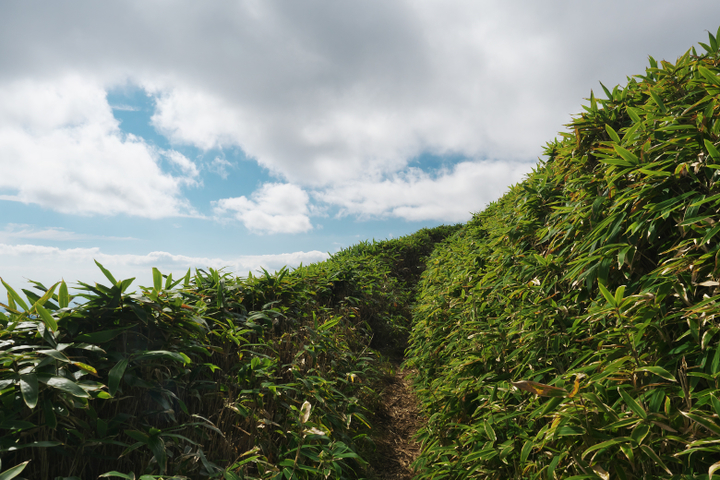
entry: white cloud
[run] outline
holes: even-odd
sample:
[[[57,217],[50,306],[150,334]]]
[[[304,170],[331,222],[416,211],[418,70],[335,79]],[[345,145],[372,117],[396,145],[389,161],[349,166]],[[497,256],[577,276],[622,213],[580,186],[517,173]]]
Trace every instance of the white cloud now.
[[[60,227],[48,227],[39,229],[33,225],[23,224],[16,224],[10,223],[2,230],[0,230],[0,243],[14,241],[18,239],[28,239],[52,241],[67,241],[90,240],[135,240],[131,237],[119,237],[100,235],[79,234]]]
[[[180,185],[193,185],[198,174],[196,167],[178,152],[155,149],[133,135],[122,136],[107,100],[105,90],[90,79],[77,76],[67,76],[46,81],[22,80],[0,85],[0,199],[40,205],[45,208],[70,214],[126,214],[152,218],[193,214],[194,210],[182,196]],[[173,176],[162,171],[158,163],[162,155],[181,169],[181,175]]]
[[[309,218],[309,195],[297,186],[290,184],[266,183],[253,193],[250,200],[245,196],[230,198],[226,198],[213,202],[215,213],[218,217],[233,216],[244,224],[251,231],[258,233],[294,233],[305,232],[313,228]]]
[[[201,21],[213,26],[221,14],[227,30],[206,31],[207,39],[199,37],[204,24],[198,21],[179,47],[188,49],[187,69],[148,83],[159,94],[154,124],[174,140],[202,147],[238,146],[262,165],[292,184],[319,187],[356,180],[381,179],[405,168],[409,159],[425,151],[456,154],[476,160],[535,161],[544,146],[580,107],[580,103],[601,80],[609,86],[624,82],[626,75],[643,72],[648,54],[673,59],[703,37],[703,28],[716,28],[708,9],[720,15],[720,5],[696,0],[691,6],[670,1],[639,1],[631,3],[609,0],[601,6],[595,2],[531,1],[496,3],[470,1],[430,2],[366,2],[348,4],[265,2],[200,13]],[[219,53],[200,59],[198,45],[221,39]],[[188,9],[172,16],[182,25],[188,24]]]
[[[431,175],[419,169],[412,169],[401,175],[396,175],[382,182],[357,182],[338,185],[326,190],[317,192],[314,196],[321,201],[341,207],[340,215],[352,214],[367,218],[400,218],[411,221],[421,221],[430,220],[448,222],[461,222],[469,220],[474,212],[479,211],[504,193],[509,185],[519,182],[530,170],[533,165],[529,163],[511,162],[461,162],[448,169],[442,169],[435,175]]]
[[[175,166],[182,172],[183,176],[179,178],[180,182],[190,185],[198,185],[197,179],[199,175],[199,171],[196,165],[190,160],[179,152],[172,150],[168,151],[161,151],[162,154]]]
[[[140,111],[139,107],[132,106],[130,105],[126,105],[122,104],[124,105],[111,105],[112,110],[125,111]]]
[[[137,277],[134,287],[152,284],[152,267],[156,267],[164,274],[173,273],[175,278],[184,275],[188,268],[225,268],[227,272],[243,276],[250,272],[256,272],[263,268],[272,272],[286,266],[292,268],[297,267],[300,263],[307,264],[319,262],[327,259],[329,254],[318,251],[299,252],[271,255],[252,255],[227,258],[183,256],[161,251],[151,252],[145,255],[127,254],[116,255],[104,253],[98,248],[74,248],[66,249],[28,244],[12,245],[0,243],[0,277],[17,291],[27,286],[26,279],[38,281],[48,286],[64,278],[67,282],[108,283],[92,260],[96,260],[111,272],[117,280]],[[69,272],[74,276],[68,278]]]
[[[602,80],[609,88],[645,68],[647,54],[672,60],[716,28],[720,2],[705,0],[653,0],[586,2],[520,0],[509,2],[458,0],[438,1],[290,2],[156,2],[123,0],[89,4],[42,1],[42,15],[28,2],[0,2],[0,45],[12,45],[0,53],[0,199],[31,203],[65,213],[138,215],[153,218],[194,213],[181,188],[203,186],[195,164],[178,153],[151,148],[142,139],[121,134],[111,109],[105,94],[114,86],[131,84],[146,89],[157,101],[152,123],[173,142],[191,144],[203,149],[236,147],[291,187],[270,198],[261,190],[251,197],[225,198],[214,204],[220,215],[233,215],[255,232],[298,232],[311,230],[310,213],[314,212],[301,188],[319,193],[317,198],[350,214],[413,219],[462,218],[494,198],[517,176],[497,169],[477,192],[458,171],[483,184],[480,164],[534,162],[544,146],[580,107],[581,99]],[[407,168],[409,160],[424,152],[468,158],[468,164],[434,177]],[[294,201],[297,209],[273,210],[283,194]],[[224,177],[227,164],[212,162],[207,168]],[[418,194],[424,190],[437,193],[437,200]],[[172,174],[160,168],[169,163]]]
[[[234,167],[232,163],[225,159],[220,157],[215,157],[209,165],[208,169],[212,172],[217,174],[223,179],[227,179],[228,175],[228,168]]]
[[[239,117],[239,112],[220,98],[201,90],[189,89],[173,89],[169,92],[161,90],[157,87],[147,87],[149,91],[156,95],[156,112],[151,118],[151,122],[156,129],[174,142],[180,142],[192,144],[202,149],[207,150],[225,145],[231,145],[242,146],[244,138],[247,132],[242,131],[240,124],[243,123]]]

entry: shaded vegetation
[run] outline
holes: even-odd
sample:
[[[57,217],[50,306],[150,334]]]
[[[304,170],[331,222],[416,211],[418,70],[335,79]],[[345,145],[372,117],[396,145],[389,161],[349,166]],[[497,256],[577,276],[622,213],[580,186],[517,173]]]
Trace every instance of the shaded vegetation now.
[[[5,283],[9,298],[0,317],[0,432],[1,478],[137,478],[354,478],[364,475],[374,450],[371,422],[384,367],[378,348],[389,354],[401,348],[410,328],[409,306],[413,286],[433,245],[457,228],[441,227],[394,240],[361,243],[332,256],[327,262],[240,279],[215,270],[190,272],[178,281],[153,269],[153,285],[128,295],[132,279],[119,281],[101,266],[110,286],[80,284],[84,304],[74,307],[65,282],[47,288],[37,283],[22,296]]]
[[[416,465],[420,478],[600,478],[605,479],[706,478],[720,468],[720,273],[718,265],[720,254],[720,54],[716,37],[712,35],[702,56],[691,49],[674,64],[652,60],[645,74],[630,79],[625,88],[604,89],[607,99],[594,98],[570,126],[571,131],[545,147],[546,158],[528,178],[469,222],[466,227],[434,252],[422,280],[408,363],[417,369],[416,386],[429,422],[419,435],[425,445]]]

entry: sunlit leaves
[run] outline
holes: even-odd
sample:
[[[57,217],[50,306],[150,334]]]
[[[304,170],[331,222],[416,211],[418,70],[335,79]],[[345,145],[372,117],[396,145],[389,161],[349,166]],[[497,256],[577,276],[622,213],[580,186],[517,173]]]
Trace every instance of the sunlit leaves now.
[[[47,463],[29,463],[29,478],[54,477],[71,478],[81,472],[83,477],[157,478],[161,472],[187,478],[272,478],[287,471],[292,478],[307,479],[331,475],[341,479],[359,475],[366,464],[359,454],[373,423],[366,401],[374,402],[380,374],[378,357],[369,347],[374,328],[386,342],[396,342],[410,324],[408,304],[425,255],[456,227],[441,227],[392,241],[361,244],[341,252],[321,264],[241,279],[214,269],[190,271],[177,281],[153,268],[153,285],[136,293],[126,292],[134,279],[119,280],[98,263],[110,286],[80,283],[75,303],[64,281],[48,288],[31,281],[36,291],[8,289],[7,311],[0,316],[0,426],[3,430],[0,451],[11,464],[30,458],[48,458]],[[288,416],[286,412],[301,409],[302,402],[313,403],[312,415]],[[24,441],[28,431],[41,438],[37,441]],[[21,467],[2,473],[17,476]],[[513,446],[505,445],[502,450],[508,455]],[[40,448],[44,457],[30,456]]]
[[[645,74],[630,79],[626,87],[603,88],[607,99],[592,97],[559,140],[547,144],[546,159],[527,179],[469,222],[463,233],[436,251],[422,281],[409,363],[418,370],[418,390],[431,421],[422,433],[426,448],[417,465],[422,466],[421,479],[473,470],[472,479],[492,475],[505,478],[588,478],[594,474],[602,478],[652,478],[672,474],[688,475],[709,470],[720,452],[719,400],[720,348],[716,348],[720,330],[720,279],[717,274],[720,255],[720,158],[716,95],[720,94],[717,38],[709,34],[708,55],[683,54],[675,64],[651,59]],[[497,442],[521,437],[523,446],[503,460],[482,455],[484,445],[473,432],[482,430],[486,421],[496,422],[505,411],[505,433],[496,428]]]

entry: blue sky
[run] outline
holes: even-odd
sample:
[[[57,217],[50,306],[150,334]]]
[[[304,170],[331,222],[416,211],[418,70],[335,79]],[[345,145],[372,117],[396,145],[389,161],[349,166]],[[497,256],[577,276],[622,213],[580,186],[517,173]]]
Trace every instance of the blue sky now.
[[[464,222],[528,173],[541,156],[543,145],[555,137],[600,81],[611,87],[644,70],[648,55],[672,61],[720,25],[720,3],[713,1],[521,1],[511,2],[462,1],[332,2],[229,1],[205,2],[178,1],[48,2],[5,2],[0,5],[0,231],[0,277],[17,288],[27,287],[26,278],[51,284],[59,280],[104,281],[92,259],[100,261],[117,276],[148,284],[153,266],[179,275],[189,268],[224,267],[237,274],[319,261],[336,251],[360,241],[401,236],[425,227]]]

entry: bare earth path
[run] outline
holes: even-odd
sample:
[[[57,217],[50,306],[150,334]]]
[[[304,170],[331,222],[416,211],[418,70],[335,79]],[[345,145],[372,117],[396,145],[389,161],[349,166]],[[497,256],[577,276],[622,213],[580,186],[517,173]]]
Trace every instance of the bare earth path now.
[[[414,477],[414,473],[410,465],[420,453],[420,444],[414,441],[413,437],[422,424],[416,398],[412,390],[408,377],[412,372],[400,370],[400,361],[393,361],[395,375],[387,378],[382,394],[381,406],[375,416],[374,426],[377,430],[373,437],[377,448],[376,455],[372,464],[377,479],[388,480],[409,480]]]

